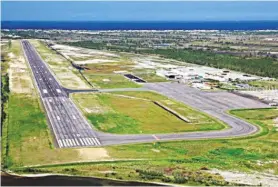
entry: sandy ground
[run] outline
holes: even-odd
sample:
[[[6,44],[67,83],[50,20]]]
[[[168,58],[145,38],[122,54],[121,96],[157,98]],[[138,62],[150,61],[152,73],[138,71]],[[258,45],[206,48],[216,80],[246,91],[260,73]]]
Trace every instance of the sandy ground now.
[[[277,187],[278,181],[278,176],[276,175],[267,174],[261,173],[248,173],[229,171],[222,171],[215,169],[208,172],[212,173],[215,174],[215,173],[219,173],[226,181],[231,182],[242,184],[251,185],[260,185],[260,184],[264,187]]]
[[[78,47],[74,47],[65,45],[54,45],[51,47],[57,50],[69,59],[73,61],[74,61],[75,64],[95,64],[100,63],[119,62],[116,58],[120,56],[118,55],[103,51],[96,50],[83,48]]]
[[[96,55],[99,56],[116,57],[118,57],[118,55],[111,53],[97,50],[89,49],[82,48],[69,46],[65,45],[59,45],[57,44],[52,46],[53,48],[58,50],[63,53],[67,53],[69,55],[80,56],[84,56],[85,53],[85,55],[96,56]]]
[[[63,68],[58,68],[51,66],[53,67],[52,69],[55,73],[62,84],[63,85],[68,88],[77,89],[89,89],[90,87],[79,77],[75,74],[68,68],[69,69]]]
[[[76,64],[94,64],[101,63],[114,62],[118,62],[118,61],[107,59],[94,59],[90,60],[78,61],[75,61]]]
[[[151,57],[144,57],[140,56],[142,57],[136,57],[132,58],[132,61],[136,64],[135,67],[136,68],[146,68],[151,69],[164,68],[168,69],[169,68],[177,68],[178,66],[170,64],[163,64],[163,60],[165,59],[161,59],[161,63],[158,63],[158,59],[154,59]]]
[[[28,70],[28,67],[26,63],[22,51],[18,56],[12,53],[9,53],[8,55],[10,59],[8,72],[9,74],[9,83],[10,89],[12,93],[23,93],[32,95],[34,92],[34,86],[32,80],[31,75]],[[19,43],[19,41],[12,41],[12,46],[16,48],[19,47],[21,47]]]
[[[79,156],[80,156],[82,160],[100,160],[110,158],[110,156],[108,154],[107,150],[103,148],[80,148],[79,150],[78,148]]]

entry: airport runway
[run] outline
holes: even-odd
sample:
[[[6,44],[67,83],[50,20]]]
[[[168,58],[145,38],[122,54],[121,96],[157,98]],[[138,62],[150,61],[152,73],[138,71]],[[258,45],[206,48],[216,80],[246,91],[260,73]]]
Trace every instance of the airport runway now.
[[[73,102],[69,99],[65,90],[59,84],[46,65],[33,47],[28,41],[24,40],[22,44],[26,58],[27,58],[32,71],[34,76],[35,81],[41,97],[42,102],[44,106],[53,132],[55,136],[56,141],[59,148],[71,147],[94,146],[100,146],[101,143],[96,134],[92,129],[90,125],[84,118]]]
[[[204,92],[197,89],[191,88],[185,85],[176,83],[147,83],[142,89],[142,91],[150,90],[155,91],[191,106],[221,120],[226,123],[231,127],[224,130],[216,131],[193,132],[166,134],[119,135],[100,132],[91,127],[85,118],[68,96],[71,90],[63,88],[55,78],[52,73],[33,47],[28,41],[24,40],[22,43],[23,49],[30,66],[43,103],[52,129],[59,148],[74,147],[99,146],[110,145],[159,141],[174,140],[185,140],[211,138],[223,138],[249,135],[258,131],[257,127],[226,113],[226,110],[238,108],[264,108],[269,106],[258,101],[246,98],[227,92]],[[123,91],[126,89],[109,89],[102,92]],[[133,89],[127,89],[128,92]],[[94,92],[98,90],[90,90]]]

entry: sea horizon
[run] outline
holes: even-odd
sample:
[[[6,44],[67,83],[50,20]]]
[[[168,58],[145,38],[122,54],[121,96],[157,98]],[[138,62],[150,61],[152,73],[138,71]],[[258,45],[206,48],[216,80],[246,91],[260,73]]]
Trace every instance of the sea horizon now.
[[[1,29],[45,29],[49,30],[53,29],[62,30],[278,30],[278,20],[250,20],[230,21],[232,20],[224,21],[186,21],[123,21],[72,21],[67,21],[1,21]]]

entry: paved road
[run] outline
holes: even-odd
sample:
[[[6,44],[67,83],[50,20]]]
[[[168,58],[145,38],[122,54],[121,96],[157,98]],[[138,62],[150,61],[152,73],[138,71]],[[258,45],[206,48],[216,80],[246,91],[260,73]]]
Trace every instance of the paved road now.
[[[65,90],[68,94],[73,93],[82,93],[97,92],[115,92],[130,91],[149,91],[149,89],[145,88],[141,87],[143,88],[120,88],[104,89],[70,89],[64,88]]]
[[[225,111],[230,109],[239,108],[263,108],[269,106],[262,103],[230,93],[224,92],[205,92],[177,83],[149,83],[145,85],[142,91],[147,89],[155,91],[194,107],[223,121],[228,124],[231,128],[219,131],[178,133],[168,134],[163,134],[121,135],[111,134],[97,131],[91,127],[84,117],[71,100],[68,98],[69,90],[64,88],[60,85],[36,51],[28,41],[23,41],[22,43],[25,54],[28,60],[43,103],[47,114],[59,148],[92,146],[111,145],[146,142],[151,142],[159,140],[182,140],[210,138],[220,138],[242,136],[251,134],[257,132],[258,128],[242,120],[229,115]],[[115,89],[110,90],[102,90],[106,92],[117,91],[125,91],[126,89]],[[129,88],[127,91],[131,91]]]

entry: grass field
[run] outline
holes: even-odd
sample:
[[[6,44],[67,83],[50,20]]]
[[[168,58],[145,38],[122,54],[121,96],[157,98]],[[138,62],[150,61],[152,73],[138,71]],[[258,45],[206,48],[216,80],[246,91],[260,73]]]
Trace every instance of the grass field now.
[[[223,124],[209,117],[202,113],[192,109],[182,104],[155,93],[153,92],[121,92],[114,94],[75,94],[73,97],[76,102],[84,112],[87,117],[96,128],[102,131],[113,133],[126,134],[155,133],[186,132],[191,131],[218,130],[225,127]],[[186,123],[172,114],[153,103],[153,101],[158,101],[178,112],[192,122],[190,123]]]
[[[270,88],[273,89],[273,88],[278,89],[278,81],[252,81],[248,83],[252,86],[263,88],[270,89]]]
[[[126,161],[104,162],[69,165],[61,165],[37,168],[34,170],[37,172],[54,172],[71,174],[76,175],[105,177],[118,179],[150,181],[178,183],[189,185],[221,185],[225,184],[221,176],[208,174],[206,170],[215,168],[226,171],[262,172],[278,174],[278,149],[277,145],[278,135],[277,129],[274,126],[275,122],[272,120],[278,117],[278,109],[259,109],[257,110],[235,110],[230,112],[240,117],[248,116],[248,121],[258,125],[264,129],[262,134],[253,138],[247,138],[216,140],[181,141],[169,142],[157,142],[141,144],[113,146],[107,147],[109,154],[114,158],[123,159],[127,159]],[[145,160],[131,161],[127,160],[133,158]],[[184,177],[186,180],[179,179]]]
[[[128,71],[132,70],[134,64],[130,62],[125,62],[121,61],[123,62],[113,63],[105,63],[91,64],[87,64],[86,67],[90,69],[85,71],[87,72],[85,73],[92,74],[113,74],[115,70],[116,71]]]
[[[88,81],[89,81],[97,88],[134,88],[141,87],[141,85],[137,84],[134,82],[126,78],[122,75],[118,74],[90,74],[84,73],[84,75]]]
[[[53,167],[41,168],[40,171],[53,171],[61,173],[68,173],[78,175],[106,177],[120,179],[154,181],[168,181],[178,183],[177,176],[186,176],[187,180],[180,183],[191,184],[221,184],[221,177],[212,176],[206,173],[204,169],[218,168],[224,170],[256,171],[271,172],[278,173],[277,157],[278,151],[276,144],[277,138],[277,132],[273,130],[273,122],[270,121],[267,116],[278,115],[277,110],[272,109],[262,110],[267,119],[260,117],[259,122],[256,116],[261,113],[261,110],[241,110],[231,112],[242,117],[247,114],[252,114],[249,120],[255,123],[262,125],[269,130],[266,135],[251,139],[246,138],[235,140],[213,140],[189,141],[154,143],[108,147],[110,155],[119,158],[142,158],[148,160],[138,161],[95,163],[79,165],[69,165]]]
[[[30,86],[34,88],[30,73],[28,73],[27,67],[23,57],[22,57],[20,61],[15,61],[13,58],[6,59],[4,67],[1,61],[1,67],[3,67],[1,74],[2,82],[1,88],[2,94],[1,100],[4,104],[1,112],[2,132],[1,140],[2,168],[8,169],[12,169],[16,167],[25,166],[56,163],[66,162],[89,161],[109,158],[109,156],[104,148],[91,148],[69,149],[55,149],[52,140],[53,136],[51,134],[46,120],[46,116],[39,101],[39,97],[36,91],[21,93],[14,89],[15,84],[15,80],[22,80],[17,84],[20,85],[20,90],[27,90]],[[14,54],[22,55],[19,41],[14,41],[10,43],[12,48],[2,51],[4,56],[11,51],[17,51]],[[26,69],[24,77],[30,80],[29,85],[22,81],[23,79],[21,74],[17,73],[18,71],[12,74],[6,72],[11,72],[15,67],[16,62],[21,69]],[[9,81],[9,75],[12,75],[12,80]],[[13,85],[9,85],[10,82]],[[2,119],[5,115],[5,119]]]
[[[134,75],[139,77],[146,81],[147,82],[166,82],[168,81],[164,78],[155,74],[155,72],[141,73],[143,72],[135,72]]]
[[[60,149],[54,148],[50,131],[46,121],[46,117],[39,104],[38,98],[28,96],[21,94],[11,94],[9,99],[8,108],[8,124],[7,122],[8,138],[7,155],[6,164],[8,168],[12,168],[22,166],[57,163],[70,162],[97,160],[100,160],[107,157],[105,149],[101,148]]]

